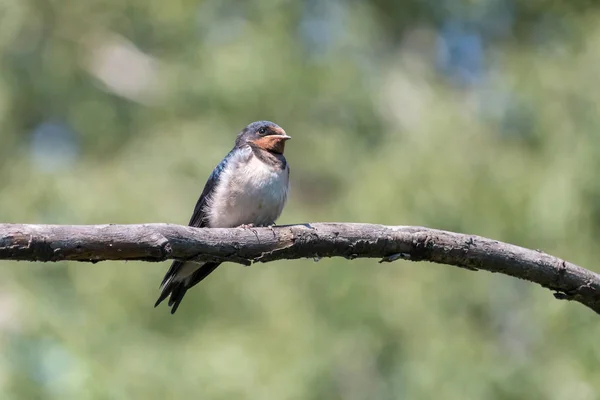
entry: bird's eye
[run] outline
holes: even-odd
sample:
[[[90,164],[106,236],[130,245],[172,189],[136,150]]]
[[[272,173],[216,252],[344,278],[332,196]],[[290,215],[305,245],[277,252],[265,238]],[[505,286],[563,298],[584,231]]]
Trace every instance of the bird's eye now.
[[[266,132],[266,127],[262,127],[257,131],[261,134],[265,134]]]

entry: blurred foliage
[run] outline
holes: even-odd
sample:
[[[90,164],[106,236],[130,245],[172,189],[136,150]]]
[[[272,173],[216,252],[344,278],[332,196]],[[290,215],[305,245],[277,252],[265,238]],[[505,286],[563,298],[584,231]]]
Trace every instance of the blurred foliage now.
[[[598,271],[600,223],[600,113],[600,81],[596,79],[600,52],[600,14],[594,1],[459,0],[394,2],[260,0],[256,2],[164,0],[0,0],[0,222],[81,224],[100,223],[186,222],[208,174],[232,146],[235,133],[252,120],[267,119],[277,122],[293,137],[286,150],[292,169],[292,195],[280,222],[345,221],[427,226],[486,236],[550,253]],[[5,399],[162,399],[167,398],[244,399],[596,399],[600,390],[600,330],[596,315],[578,304],[556,301],[547,290],[511,278],[436,265],[326,259],[277,262],[245,268],[227,263],[189,294],[175,317],[164,307],[152,309],[167,263],[44,264],[0,262],[0,392]]]

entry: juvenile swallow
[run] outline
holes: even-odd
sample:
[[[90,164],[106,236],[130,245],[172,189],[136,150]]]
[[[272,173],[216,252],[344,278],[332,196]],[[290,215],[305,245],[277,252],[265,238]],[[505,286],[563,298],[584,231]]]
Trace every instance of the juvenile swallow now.
[[[281,127],[271,121],[257,121],[248,125],[238,134],[233,148],[212,172],[198,200],[188,225],[196,227],[224,228],[273,225],[281,213],[287,200],[290,168],[283,154],[286,140],[291,139]],[[220,262],[206,262],[174,261],[164,277],[160,287],[161,293],[155,304],[155,308],[165,299],[170,296],[168,304],[171,308],[171,314],[175,313],[188,289],[199,283],[219,266]]]

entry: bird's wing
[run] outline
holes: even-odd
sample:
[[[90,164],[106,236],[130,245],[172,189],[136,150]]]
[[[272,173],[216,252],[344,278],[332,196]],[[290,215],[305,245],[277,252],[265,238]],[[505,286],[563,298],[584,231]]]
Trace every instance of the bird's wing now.
[[[199,268],[191,275],[190,279],[181,280],[177,278],[178,273],[187,262],[176,260],[172,264],[162,280],[161,287],[161,294],[156,302],[155,307],[163,301],[167,296],[172,295],[168,306],[172,306],[171,313],[175,312],[187,290],[188,289],[198,283],[214,270],[220,263],[211,262],[200,264]],[[205,210],[206,204],[212,192],[218,183],[221,176],[222,172],[232,156],[233,149],[217,166],[210,175],[200,196],[196,204],[191,218],[188,225],[195,227],[208,227],[208,222]]]
[[[188,226],[199,227],[208,227],[208,222],[205,207],[208,200],[212,192],[218,183],[221,176],[222,172],[233,154],[233,149],[215,168],[210,175],[198,200],[196,204],[192,215],[188,224]],[[161,284],[163,286],[169,278],[176,273],[183,263],[180,261],[174,261],[171,267],[167,272]]]
[[[196,204],[191,218],[188,224],[189,226],[198,227],[206,227],[208,223],[205,212],[206,203],[212,192],[218,183],[223,171],[233,154],[233,149],[215,168],[209,177],[201,194]]]

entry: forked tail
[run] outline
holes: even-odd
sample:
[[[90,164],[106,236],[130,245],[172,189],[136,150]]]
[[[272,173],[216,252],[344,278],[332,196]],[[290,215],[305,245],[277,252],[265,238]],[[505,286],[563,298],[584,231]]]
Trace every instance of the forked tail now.
[[[209,262],[204,264],[178,261],[174,261],[170,268],[167,272],[160,286],[161,293],[155,304],[156,307],[169,296],[168,306],[171,307],[171,314],[175,313],[187,291],[189,289],[204,279],[220,265],[220,263]]]

